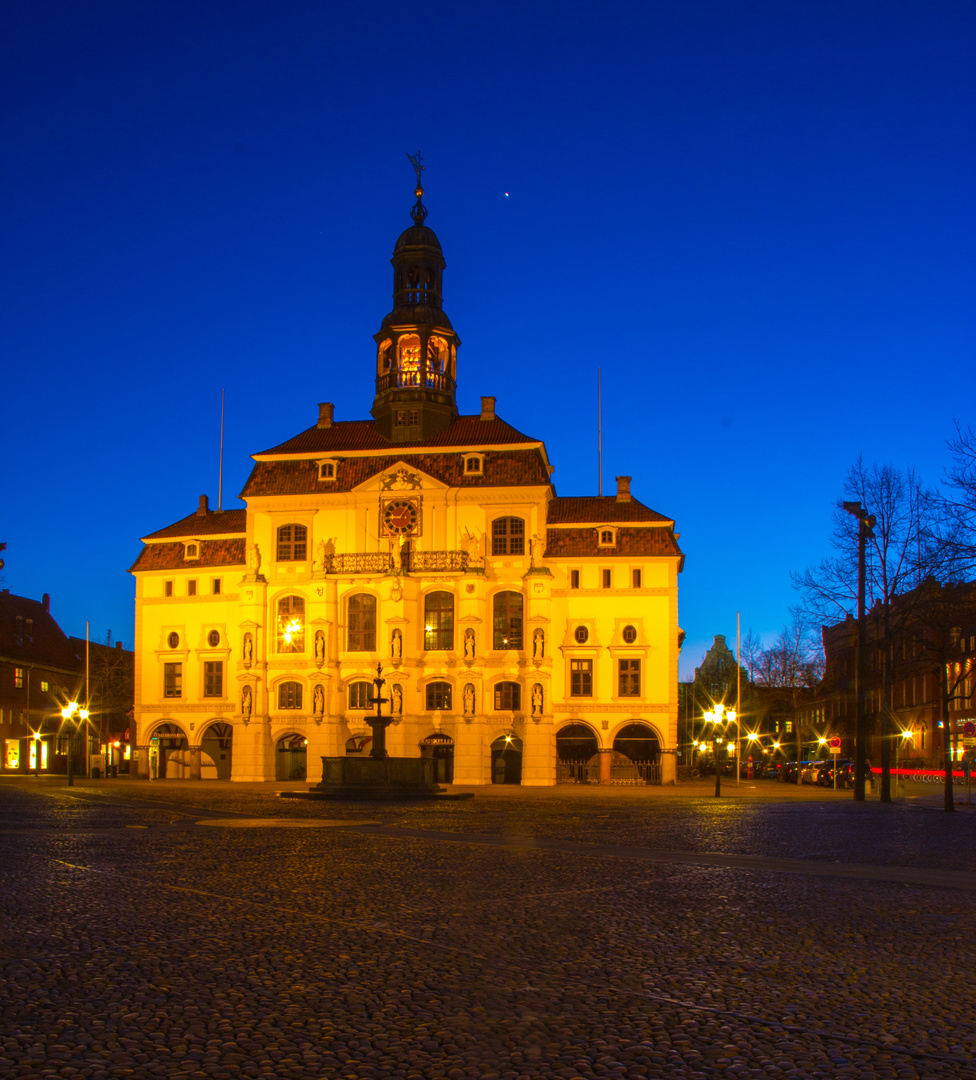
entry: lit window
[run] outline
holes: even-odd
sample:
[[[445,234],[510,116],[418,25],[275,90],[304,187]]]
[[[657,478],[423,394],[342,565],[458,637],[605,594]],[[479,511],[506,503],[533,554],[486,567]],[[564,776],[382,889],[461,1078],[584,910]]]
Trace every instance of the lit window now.
[[[305,602],[300,596],[287,596],[279,599],[277,606],[277,652],[282,653],[295,653],[304,652],[305,633],[304,624]]]
[[[164,663],[163,694],[164,698],[180,698],[182,694],[182,665],[179,663]]]
[[[570,695],[576,697],[592,697],[592,680],[593,664],[592,660],[572,660],[570,664],[571,670]]]
[[[369,710],[373,708],[372,694],[373,688],[372,683],[362,681],[350,684],[348,688],[348,708],[358,710]]]
[[[446,682],[432,682],[426,686],[426,707],[427,711],[449,710],[451,706],[451,685]]]
[[[203,697],[223,697],[223,661],[205,661],[204,666],[204,684]]]
[[[278,709],[300,709],[302,705],[303,694],[302,693],[302,684],[295,682],[286,682],[279,685],[278,690]]]
[[[640,659],[619,660],[619,696],[640,696]]]
[[[519,593],[508,591],[496,594],[493,601],[493,649],[521,649],[523,632],[523,596]]]
[[[577,626],[574,632],[574,638],[577,644],[584,644],[587,642],[589,634],[587,626]]]
[[[41,680],[41,692],[48,692],[49,688],[49,682],[45,680]]]
[[[495,520],[492,524],[492,556],[519,555],[524,554],[524,540],[525,528],[523,519],[513,517],[503,517]]]
[[[453,632],[454,606],[452,594],[442,591],[426,594],[425,601],[425,642],[424,646],[426,650],[453,650]]]
[[[520,685],[515,682],[500,682],[495,685],[494,692],[494,710],[517,710],[521,709],[520,698]]]
[[[376,598],[369,594],[354,594],[348,598],[348,651],[376,651]]]
[[[15,688],[23,688],[24,684],[24,669],[19,667],[14,667],[14,684]]]
[[[301,561],[306,558],[307,542],[307,530],[306,526],[295,524],[280,526],[277,532],[277,561]]]

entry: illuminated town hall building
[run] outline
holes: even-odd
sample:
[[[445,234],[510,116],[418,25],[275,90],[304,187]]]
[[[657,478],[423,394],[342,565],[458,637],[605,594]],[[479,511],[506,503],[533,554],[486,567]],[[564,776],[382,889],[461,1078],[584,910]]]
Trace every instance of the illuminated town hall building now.
[[[258,454],[241,496],[247,509],[212,511],[204,497],[191,515],[148,536],[136,563],[136,747],[139,775],[260,781],[321,777],[320,758],[369,753],[372,680],[381,664],[392,721],[386,732],[387,751],[394,757],[434,756],[438,780],[467,785],[674,782],[677,729],[677,576],[683,563],[672,521],[634,499],[623,476],[610,496],[558,497],[544,443],[516,430],[495,414],[495,398],[484,397],[480,415],[459,416],[455,399],[459,340],[442,306],[443,253],[426,220],[419,184],[412,225],[395,242],[393,307],[376,335],[373,419],[336,421],[332,404],[320,404],[315,424],[281,444]]]

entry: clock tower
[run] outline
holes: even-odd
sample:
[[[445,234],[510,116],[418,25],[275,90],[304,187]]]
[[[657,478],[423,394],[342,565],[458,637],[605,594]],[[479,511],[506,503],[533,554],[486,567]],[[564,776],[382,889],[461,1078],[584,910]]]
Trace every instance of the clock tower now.
[[[428,211],[422,204],[421,161],[419,154],[409,158],[417,173],[416,202],[411,212],[414,223],[398,237],[391,261],[394,269],[393,307],[376,335],[376,393],[371,411],[379,432],[393,443],[417,443],[443,430],[458,417],[455,393],[458,338],[442,306],[442,278],[445,262],[436,233],[424,224]]]

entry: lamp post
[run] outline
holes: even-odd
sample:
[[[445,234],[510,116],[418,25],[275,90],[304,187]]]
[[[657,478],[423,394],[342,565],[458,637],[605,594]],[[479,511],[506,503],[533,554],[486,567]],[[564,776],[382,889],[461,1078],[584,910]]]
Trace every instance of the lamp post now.
[[[905,793],[904,777],[900,773],[900,749],[902,745],[906,745],[906,740],[912,739],[913,735],[912,731],[908,730],[902,730],[900,734],[900,739],[896,740],[895,749],[896,747],[896,774],[898,777],[897,788],[899,796],[904,797]]]
[[[68,786],[73,786],[73,746],[74,738],[80,724],[86,724],[89,716],[89,709],[79,706],[77,702],[70,702],[62,708],[61,713],[64,722],[71,725],[68,741],[67,782]]]
[[[737,713],[734,709],[726,709],[723,703],[715,703],[713,710],[705,711],[703,715],[705,722],[713,724],[712,733],[713,757],[716,773],[715,796],[719,797],[721,793],[721,774],[718,754],[719,726],[727,727],[727,725],[736,722]],[[736,753],[738,755],[738,738],[735,745]]]
[[[843,509],[858,519],[858,580],[855,665],[856,672],[855,751],[855,776],[854,797],[856,801],[865,801],[866,766],[865,665],[865,548],[866,540],[873,537],[873,529],[876,519],[864,509],[859,501],[844,501]],[[882,710],[882,737],[884,734],[885,716]]]

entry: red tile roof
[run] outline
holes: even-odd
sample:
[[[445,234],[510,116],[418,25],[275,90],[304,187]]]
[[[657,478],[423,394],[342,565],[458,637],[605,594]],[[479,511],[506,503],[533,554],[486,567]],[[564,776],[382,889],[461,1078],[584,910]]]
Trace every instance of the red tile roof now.
[[[617,530],[617,543],[611,548],[598,546],[598,530],[593,528],[548,528],[545,558],[571,557],[598,557],[605,558],[643,556],[683,556],[671,529],[657,528],[632,528],[622,527]]]
[[[615,495],[608,496],[566,497],[556,497],[549,503],[547,519],[549,525],[576,523],[647,522],[668,522],[672,520],[647,507],[635,499],[628,501],[618,502]]]
[[[3,591],[0,595],[0,657],[16,664],[73,673],[83,670],[83,663],[67,637],[42,602]],[[44,704],[39,692],[40,673],[35,672],[36,683],[31,684],[38,693],[38,699],[32,703],[32,709]]]
[[[184,546],[182,542],[146,544],[134,564],[130,568],[130,572],[152,570],[181,570],[192,571],[198,567],[206,568],[228,566],[245,566],[245,538],[201,541],[199,558],[188,560],[184,558]]]
[[[338,462],[335,481],[323,482],[318,479],[318,467],[313,459],[256,462],[241,494],[242,498],[266,495],[347,492],[405,459],[410,466],[452,487],[471,488],[510,486],[549,485],[550,479],[540,449],[534,448],[506,451],[490,451],[485,454],[483,476],[464,473],[462,454],[401,452],[385,456],[353,457]]]
[[[291,454],[308,454],[327,455],[335,453],[371,450],[388,450],[401,455],[428,448],[453,446],[476,448],[482,446],[540,442],[521,433],[499,418],[482,421],[479,415],[460,416],[444,430],[419,443],[399,444],[391,443],[378,432],[373,420],[343,421],[335,422],[328,428],[311,427],[283,443],[254,455],[255,459],[268,455]]]
[[[144,540],[152,540],[173,537],[186,537],[191,538],[219,534],[244,534],[246,530],[246,509],[234,509],[225,511],[208,511],[206,515],[192,514],[170,526],[148,535]]]

